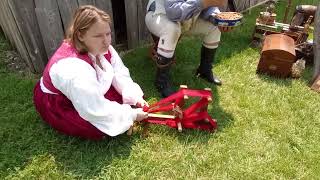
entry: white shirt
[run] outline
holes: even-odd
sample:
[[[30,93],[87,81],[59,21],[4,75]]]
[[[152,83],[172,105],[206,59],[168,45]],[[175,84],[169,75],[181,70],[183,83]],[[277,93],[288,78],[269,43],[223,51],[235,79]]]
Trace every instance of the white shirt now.
[[[143,93],[139,85],[133,82],[130,76],[129,70],[124,65],[116,50],[110,45],[109,49],[112,56],[110,64],[105,58],[104,55],[100,55],[100,61],[102,66],[102,70],[96,63],[97,59],[93,55],[89,55],[93,62],[94,69],[91,65],[84,61],[74,57],[69,57],[60,60],[51,67],[49,74],[54,87],[63,93],[71,102],[81,117],[89,122],[101,131],[111,136],[115,136],[123,133],[128,130],[137,116],[137,113],[143,111],[140,109],[132,109],[130,105],[135,105],[139,100],[143,98]],[[111,86],[111,85],[123,96],[123,104],[108,100],[104,96]],[[43,83],[41,81],[41,88],[43,92],[50,93],[50,91],[44,87]]]

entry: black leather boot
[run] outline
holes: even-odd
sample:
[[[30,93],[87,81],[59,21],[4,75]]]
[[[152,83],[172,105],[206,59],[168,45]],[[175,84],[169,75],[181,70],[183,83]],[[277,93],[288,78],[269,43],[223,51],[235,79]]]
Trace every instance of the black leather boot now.
[[[156,88],[163,98],[167,97],[174,93],[174,91],[171,86],[170,79],[170,74],[169,76],[170,69],[172,62],[172,58],[166,58],[158,54],[156,64],[157,62],[157,68],[155,84]]]
[[[214,59],[216,51],[216,49],[210,49],[203,46],[202,45],[201,52],[201,59],[200,64],[196,72],[197,77],[200,77],[204,79],[209,82],[213,83],[217,85],[221,85],[222,84],[221,80],[212,73],[212,64],[214,63]]]

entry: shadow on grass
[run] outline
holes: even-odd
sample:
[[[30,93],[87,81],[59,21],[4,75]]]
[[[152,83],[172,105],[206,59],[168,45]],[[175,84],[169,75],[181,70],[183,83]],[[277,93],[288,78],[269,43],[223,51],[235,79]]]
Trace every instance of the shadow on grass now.
[[[208,112],[212,118],[216,120],[219,128],[212,132],[207,131],[203,130],[191,129],[183,129],[181,133],[176,129],[171,128],[167,126],[159,125],[150,125],[153,126],[162,126],[162,129],[156,128],[152,130],[152,134],[156,134],[160,133],[162,134],[165,130],[165,135],[173,137],[177,137],[181,144],[185,144],[188,143],[192,144],[196,143],[207,144],[209,140],[211,140],[217,136],[225,129],[223,128],[227,128],[232,125],[232,123],[234,120],[233,116],[229,113],[226,113],[223,108],[219,105],[219,96],[215,87],[212,90],[213,100],[212,104],[209,104]],[[202,89],[198,87],[196,88],[193,89]],[[186,103],[190,103],[188,100]]]
[[[287,78],[283,78],[272,76],[265,74],[258,73],[257,76],[260,79],[265,82],[269,84],[274,84],[278,86],[288,86],[288,87],[292,85],[292,83],[293,79],[289,77]]]
[[[314,66],[312,65],[308,65],[300,78],[308,85],[311,86],[314,80],[312,79],[313,77],[314,70]]]
[[[258,77],[263,81],[269,84],[274,84],[278,86],[288,86],[288,87],[292,85],[293,81],[297,79],[295,78],[290,78],[292,77],[284,78],[279,78],[265,74],[258,73],[257,76]],[[302,75],[300,78],[306,84],[310,86],[311,85],[312,77],[312,73],[313,67],[309,66],[307,66]]]
[[[209,105],[209,109],[208,111],[212,118],[217,120],[218,124],[218,128],[217,133],[230,125],[234,119],[231,114],[225,112],[219,104],[220,97],[217,90],[218,87],[203,80],[195,77],[195,70],[199,62],[200,54],[189,49],[195,49],[189,45],[199,46],[199,52],[200,50],[200,42],[198,45],[194,45],[194,39],[185,39],[182,44],[178,46],[177,53],[177,62],[171,67],[171,77],[174,88],[178,90],[180,85],[187,85],[191,89],[203,89],[207,87],[212,88],[213,102]],[[148,56],[148,48],[140,48],[135,51],[128,53],[124,58],[124,62],[129,69],[134,80],[141,86],[145,93],[146,98],[151,104],[160,100],[161,99],[157,91],[154,86],[154,81],[156,68],[154,63]],[[177,131],[166,126],[167,130],[161,129],[159,133],[166,131],[166,134],[170,136],[178,137],[182,143],[191,142],[205,143],[213,137],[212,133],[206,131],[192,130],[185,129],[182,134]],[[157,128],[151,132],[156,134]],[[134,68],[138,66],[142,68],[140,69]],[[158,124],[153,126],[159,126]]]
[[[187,51],[181,55],[179,54],[187,48],[181,48],[178,54],[186,61],[174,64],[171,70],[171,75],[172,83],[175,89],[178,90],[180,85],[187,85],[191,89],[203,89],[208,87],[212,89],[213,101],[209,106],[211,106],[208,111],[212,118],[217,120],[218,124],[218,128],[216,132],[212,133],[205,131],[184,129],[182,133],[180,133],[175,129],[165,126],[162,128],[156,128],[151,132],[157,134],[157,130],[161,133],[166,130],[166,135],[176,137],[183,143],[207,143],[211,139],[217,134],[225,128],[229,127],[232,123],[234,119],[232,115],[225,112],[219,104],[220,97],[217,90],[218,87],[207,82],[199,78],[195,78],[195,70],[197,66],[198,61],[194,61],[194,58],[199,59],[199,57],[195,57],[191,54],[195,53]],[[129,54],[125,57],[126,59],[125,63],[129,68],[133,77],[143,89],[148,101],[154,103],[160,100],[161,98],[158,93],[153,84],[156,70],[154,62],[147,56],[148,50],[147,48],[142,48],[134,52]],[[135,63],[142,67],[143,71],[136,71],[132,68],[136,66]],[[182,46],[186,45],[184,42]],[[189,56],[193,58],[186,58]],[[153,125],[156,126],[162,126],[160,125]],[[201,56],[198,53],[197,56]]]
[[[206,144],[208,141],[213,139],[220,135],[218,134],[222,132],[223,132],[225,128],[231,127],[234,121],[234,118],[232,114],[226,112],[223,107],[220,106],[220,97],[217,90],[220,87],[210,85],[210,87],[212,91],[213,100],[212,104],[209,104],[208,112],[212,118],[216,120],[218,127],[214,132],[203,131],[199,130],[185,130],[185,131],[181,133],[180,132],[178,137],[181,143],[202,143]],[[204,87],[208,87],[209,83],[205,83]],[[202,89],[198,87],[194,89]]]
[[[24,128],[14,122],[10,122],[10,126],[20,127],[20,134],[12,134],[13,131],[8,131],[1,133],[2,137],[1,153],[6,155],[2,158],[0,175],[1,179],[8,176],[14,176],[18,173],[14,170],[19,167],[19,173],[29,171],[27,167],[30,166],[38,166],[33,163],[33,159],[46,155],[54,156],[54,164],[59,170],[64,169],[61,173],[67,172],[82,178],[88,178],[93,177],[101,173],[102,168],[106,167],[113,162],[114,159],[120,160],[123,159],[127,159],[131,151],[131,147],[135,140],[124,135],[119,136],[116,138],[109,138],[99,141],[84,140],[79,138],[65,136],[58,133],[46,125],[38,118],[35,118],[37,122],[33,122]],[[39,164],[42,166],[48,163],[43,162]],[[43,172],[46,173],[51,172],[49,171],[51,170]],[[35,167],[36,172],[39,168]]]
[[[58,133],[43,122],[35,111],[32,101],[32,89],[35,83],[30,81],[20,81],[16,78],[9,78],[1,77],[3,85],[0,88],[0,92],[3,96],[0,96],[0,114],[1,112],[0,120],[1,124],[0,129],[0,179],[7,177],[14,177],[21,178],[21,174],[26,174],[26,177],[41,177],[42,174],[33,176],[33,173],[40,173],[37,171],[43,172],[45,178],[48,173],[55,172],[52,168],[44,171],[42,167],[37,166],[45,166],[51,163],[56,166],[60,174],[68,173],[85,178],[94,177],[115,160],[127,159],[131,152],[131,148],[137,139],[135,138],[130,138],[125,135],[118,136],[117,138],[108,138],[101,141],[91,141],[62,135]],[[44,155],[44,162],[34,163],[34,159],[38,159]],[[49,155],[55,159],[51,162],[45,155]],[[9,83],[12,81],[20,83]]]

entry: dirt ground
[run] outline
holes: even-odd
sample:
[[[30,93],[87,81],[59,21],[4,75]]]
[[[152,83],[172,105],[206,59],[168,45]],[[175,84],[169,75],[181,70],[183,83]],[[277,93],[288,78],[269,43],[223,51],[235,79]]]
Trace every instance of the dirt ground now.
[[[9,51],[5,51],[5,54],[4,63],[6,66],[9,72],[11,72],[16,73],[22,76],[35,77],[35,78],[41,75],[37,75],[33,74],[29,69],[28,66],[18,53],[14,50],[7,50]]]

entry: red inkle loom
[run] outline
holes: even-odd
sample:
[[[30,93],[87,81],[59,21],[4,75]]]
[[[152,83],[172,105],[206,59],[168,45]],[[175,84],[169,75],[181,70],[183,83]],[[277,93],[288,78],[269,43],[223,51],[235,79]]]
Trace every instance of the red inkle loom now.
[[[211,118],[207,111],[209,102],[212,102],[212,93],[210,88],[206,88],[203,90],[196,90],[188,89],[186,85],[181,85],[179,91],[171,95],[148,107],[144,106],[143,110],[148,113],[148,118],[143,121],[146,126],[145,132],[149,125],[150,124],[155,124],[166,125],[172,128],[177,128],[180,133],[184,128],[191,129],[197,129],[210,131],[214,131],[217,127],[216,120]],[[191,97],[199,100],[187,107],[183,107],[185,106],[185,101]]]

